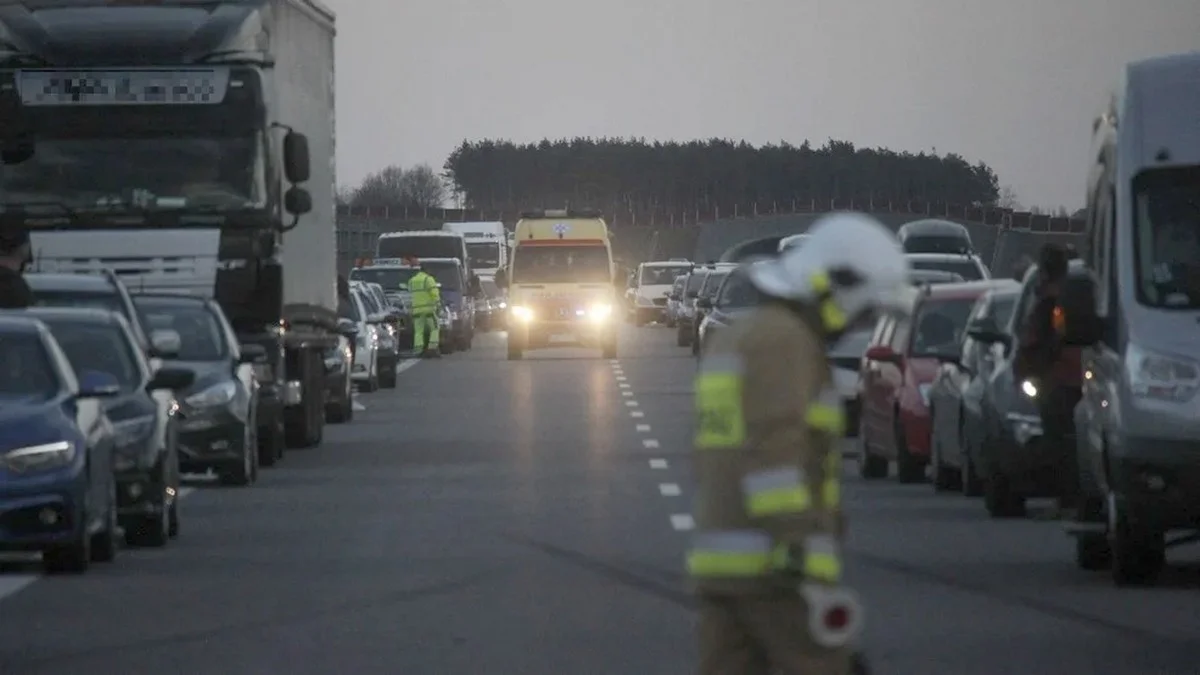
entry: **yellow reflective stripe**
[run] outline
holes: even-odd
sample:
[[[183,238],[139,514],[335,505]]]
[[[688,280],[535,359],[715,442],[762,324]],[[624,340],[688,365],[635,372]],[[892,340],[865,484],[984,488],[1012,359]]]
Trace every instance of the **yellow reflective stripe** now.
[[[841,563],[836,541],[830,535],[817,535],[805,539],[804,544],[805,557],[803,563],[803,573],[806,578],[827,583],[836,583],[840,581],[841,575]]]
[[[810,285],[815,295],[820,299],[818,309],[824,328],[829,332],[838,332],[844,329],[848,322],[846,315],[838,305],[832,296],[832,283],[828,275],[823,270],[810,275]]]
[[[805,473],[797,467],[780,467],[746,474],[742,480],[742,487],[745,497],[747,513],[752,517],[763,517],[804,512],[812,507],[812,498],[807,485]]]
[[[743,366],[741,359],[735,355],[719,354],[702,358],[695,384],[695,400],[698,422],[695,444],[699,449],[727,449],[741,447],[746,437],[744,413],[742,408]]]
[[[817,400],[810,404],[806,414],[806,423],[814,429],[832,436],[840,436],[844,434],[845,420],[840,394],[834,388],[825,388],[820,393]]]
[[[824,462],[825,475],[821,487],[822,501],[823,505],[830,508],[837,507],[840,503],[840,478],[842,459],[839,451],[835,448],[829,451]]]
[[[759,531],[737,530],[733,531],[713,531],[697,533],[692,539],[692,544],[686,560],[688,573],[695,577],[749,578],[765,576],[771,569],[771,541],[768,535]]]

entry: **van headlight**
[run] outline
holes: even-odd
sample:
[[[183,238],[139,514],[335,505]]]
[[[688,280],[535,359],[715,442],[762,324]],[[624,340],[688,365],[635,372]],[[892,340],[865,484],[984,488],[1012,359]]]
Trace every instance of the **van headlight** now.
[[[1125,363],[1130,389],[1135,397],[1170,402],[1186,402],[1193,398],[1200,384],[1200,364],[1188,358],[1157,353],[1129,344],[1126,350]]]
[[[195,408],[206,408],[219,406],[227,404],[233,400],[237,393],[236,385],[230,381],[224,381],[188,396],[183,401],[189,406]]]
[[[55,442],[23,447],[8,451],[0,456],[0,463],[7,468],[15,473],[23,473],[55,469],[67,465],[74,459],[76,450],[75,445],[68,441],[59,441]]]

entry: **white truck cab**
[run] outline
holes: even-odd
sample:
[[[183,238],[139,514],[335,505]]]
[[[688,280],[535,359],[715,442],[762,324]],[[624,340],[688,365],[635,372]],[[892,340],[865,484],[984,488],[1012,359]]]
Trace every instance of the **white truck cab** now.
[[[677,277],[690,272],[694,266],[692,262],[681,260],[670,260],[641,263],[631,281],[630,288],[630,308],[636,325],[641,326],[652,321],[665,322],[668,296]]]
[[[457,233],[462,236],[466,246],[470,269],[477,275],[494,277],[497,270],[507,268],[509,243],[508,235],[502,222],[447,222],[442,225],[442,231]]]

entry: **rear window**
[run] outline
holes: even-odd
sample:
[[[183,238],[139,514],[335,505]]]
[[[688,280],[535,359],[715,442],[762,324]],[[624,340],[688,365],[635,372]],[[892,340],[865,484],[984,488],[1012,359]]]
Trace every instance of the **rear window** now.
[[[908,352],[912,356],[933,356],[958,353],[964,329],[977,298],[935,299],[927,300],[922,303],[912,321],[911,340]]]
[[[39,291],[34,289],[34,306],[102,309],[119,313],[124,315],[125,309],[118,294],[107,292],[53,291],[46,290]]]
[[[697,293],[703,285],[704,279],[708,276],[708,272],[694,272],[688,276],[686,284],[686,293]]]
[[[980,280],[985,278],[980,266],[971,258],[953,258],[944,260],[909,260],[910,267],[915,270],[939,270],[956,274],[966,281]]]
[[[970,252],[971,248],[969,240],[959,235],[911,235],[904,240],[903,248],[906,253],[965,254]]]

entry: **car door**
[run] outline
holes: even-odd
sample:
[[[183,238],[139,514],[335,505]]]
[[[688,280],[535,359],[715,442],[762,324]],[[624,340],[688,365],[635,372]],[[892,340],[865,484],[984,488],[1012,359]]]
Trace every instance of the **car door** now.
[[[241,353],[240,342],[219,306],[215,303],[209,303],[209,311],[213,313],[224,339],[229,346],[230,366],[241,390],[241,394],[247,403],[247,407],[243,412],[246,416],[247,421],[252,420],[256,410],[260,385],[254,374],[254,364],[240,362]]]
[[[884,411],[885,390],[881,385],[881,363],[868,358],[864,355],[860,369],[860,389],[862,393],[862,404],[861,417],[863,429],[863,442],[875,447],[881,437],[881,431],[887,423]],[[888,344],[895,322],[892,317],[880,317],[868,346],[868,352],[871,347]]]
[[[939,435],[939,456],[943,463],[952,466],[961,466],[961,430],[964,419],[963,408],[972,386],[977,381],[982,363],[982,356],[989,346],[981,344],[964,332],[959,357],[960,366],[956,364],[944,364],[939,375],[945,382],[947,396],[937,409],[936,431]],[[991,313],[992,307],[990,295],[984,294],[968,316],[967,325]]]
[[[906,363],[882,363],[880,370],[880,379],[881,421],[883,421],[880,431],[881,446],[887,449],[885,456],[895,460],[896,454],[896,435],[894,431],[897,427],[897,407],[899,395],[904,384]],[[894,353],[906,358],[908,350],[911,325],[908,319],[896,319],[887,343]]]

